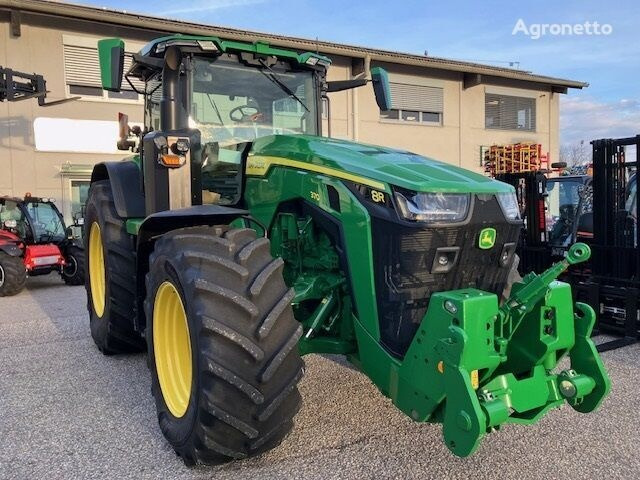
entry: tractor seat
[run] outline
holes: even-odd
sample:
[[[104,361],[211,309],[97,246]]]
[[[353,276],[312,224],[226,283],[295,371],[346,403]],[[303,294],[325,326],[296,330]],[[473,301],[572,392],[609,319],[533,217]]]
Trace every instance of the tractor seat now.
[[[205,144],[203,155],[202,176],[202,195],[203,203],[210,204],[232,205],[238,202],[241,193],[242,175],[242,154],[245,144],[232,145],[228,147],[221,148],[218,142]]]

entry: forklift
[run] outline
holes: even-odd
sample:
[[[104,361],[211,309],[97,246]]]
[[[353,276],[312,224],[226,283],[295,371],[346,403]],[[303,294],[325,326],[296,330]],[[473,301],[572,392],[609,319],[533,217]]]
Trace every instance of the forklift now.
[[[485,159],[486,170],[492,177],[515,186],[524,222],[524,226],[517,251],[520,258],[519,272],[542,271],[564,257],[572,244],[577,241],[587,243],[593,251],[591,259],[562,274],[560,278],[573,286],[575,298],[590,305],[597,312],[597,323],[593,333],[613,335],[617,338],[597,345],[600,352],[636,343],[640,337],[640,313],[637,299],[640,292],[637,215],[637,197],[636,176],[640,143],[640,136],[626,138],[593,140],[593,163],[580,174],[566,174],[566,163],[552,163],[548,170],[544,162],[505,162],[504,153],[512,150],[493,150],[504,157],[489,153]],[[635,147],[635,161],[630,161],[627,155],[628,147]],[[553,170],[557,176],[548,177]]]
[[[576,298],[591,305],[599,316],[594,332],[618,337],[598,346],[600,351],[610,350],[638,342],[640,338],[640,309],[638,302],[640,291],[640,255],[638,249],[640,242],[637,220],[638,201],[637,194],[637,168],[640,157],[640,135],[626,138],[595,140],[591,142],[593,147],[593,166],[592,191],[585,190],[582,203],[592,203],[592,212],[583,212],[577,221],[577,235],[580,240],[590,245],[593,255],[582,267],[569,274]],[[627,153],[635,147],[635,158],[628,158]]]

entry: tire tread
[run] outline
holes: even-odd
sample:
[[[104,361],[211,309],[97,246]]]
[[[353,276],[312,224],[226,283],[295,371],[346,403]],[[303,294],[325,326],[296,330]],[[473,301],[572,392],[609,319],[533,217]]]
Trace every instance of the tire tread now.
[[[257,454],[278,445],[292,428],[294,416],[300,408],[301,399],[297,386],[303,375],[303,364],[296,346],[303,331],[291,312],[292,290],[287,288],[282,277],[281,260],[272,258],[268,239],[256,237],[255,231],[248,229],[229,229],[225,227],[191,227],[169,232],[158,239],[150,257],[145,310],[148,319],[153,319],[153,292],[170,271],[179,278],[189,319],[189,326],[197,332],[197,347],[191,346],[198,357],[198,371],[193,372],[200,385],[194,405],[196,418],[186,439],[172,437],[179,421],[170,415],[163,400],[153,360],[149,362],[152,369],[152,389],[156,402],[161,429],[178,454],[189,464],[198,463],[216,464]],[[149,357],[153,357],[152,336],[148,331]],[[193,409],[191,404],[185,416]]]

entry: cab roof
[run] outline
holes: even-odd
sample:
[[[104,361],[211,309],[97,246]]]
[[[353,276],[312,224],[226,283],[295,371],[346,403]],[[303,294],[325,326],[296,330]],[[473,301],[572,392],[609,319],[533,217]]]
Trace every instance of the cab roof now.
[[[301,65],[329,67],[331,61],[327,56],[312,52],[299,53],[293,50],[274,47],[267,42],[257,41],[252,43],[229,40],[223,40],[215,36],[205,36],[176,34],[170,36],[160,37],[148,43],[140,50],[139,55],[144,56],[163,56],[166,49],[171,46],[177,46],[197,48],[204,52],[245,52],[273,56],[294,61]]]

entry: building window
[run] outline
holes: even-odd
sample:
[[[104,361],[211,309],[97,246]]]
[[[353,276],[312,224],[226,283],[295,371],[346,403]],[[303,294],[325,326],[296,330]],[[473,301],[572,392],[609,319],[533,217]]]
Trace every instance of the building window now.
[[[88,197],[88,193],[90,185],[90,179],[84,179],[78,180],[74,179],[70,181],[71,200],[70,205],[71,215],[72,219],[80,218],[84,218],[84,210]]]
[[[395,121],[403,123],[409,123],[442,126],[443,112],[443,89],[438,87],[431,87],[390,82],[392,109],[387,111],[380,111],[380,117],[382,121]]]
[[[86,99],[107,101],[130,102],[138,103],[142,100],[140,95],[135,92],[123,75],[122,92],[110,92],[102,90],[98,53],[97,48],[84,45],[74,45],[65,43],[63,47],[65,79],[69,96],[80,96]],[[131,56],[125,56],[123,74],[127,72],[131,64]],[[140,91],[144,91],[144,84],[134,79],[133,84]]]
[[[486,93],[485,96],[485,128],[490,129],[536,131],[536,100],[535,98]]]

